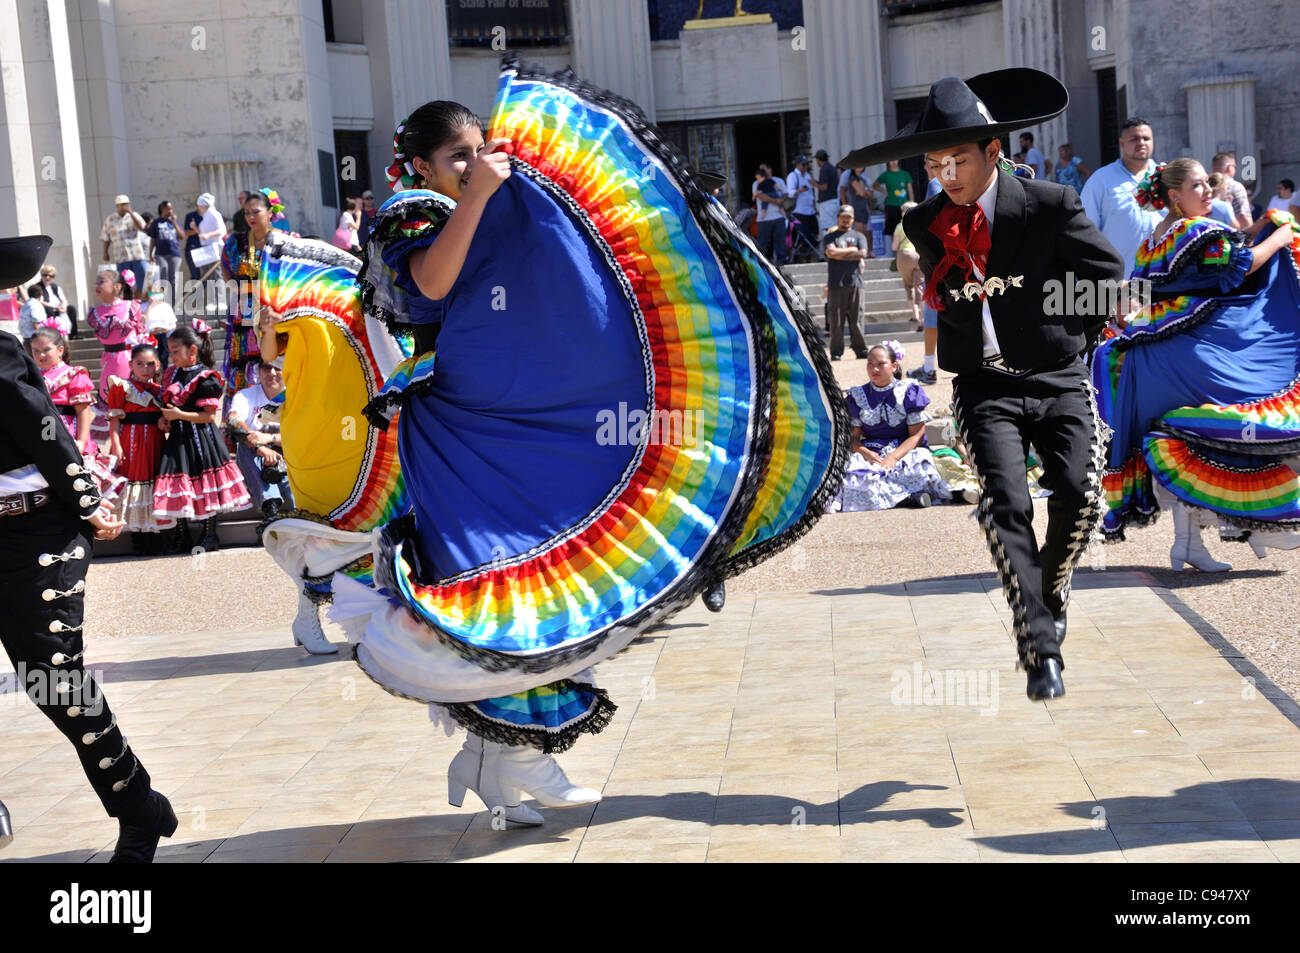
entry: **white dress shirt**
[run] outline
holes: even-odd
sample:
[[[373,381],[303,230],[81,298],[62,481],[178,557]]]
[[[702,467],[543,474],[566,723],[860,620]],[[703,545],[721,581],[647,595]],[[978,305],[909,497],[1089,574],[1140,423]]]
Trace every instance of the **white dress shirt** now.
[[[992,320],[988,296],[984,297],[982,304],[983,355],[986,358],[1000,355],[1000,350]],[[999,175],[995,174],[993,182],[976,202],[984,213],[991,241],[993,228]],[[986,277],[976,266],[975,273],[978,279],[982,282]]]
[[[1128,170],[1120,158],[1097,170],[1085,183],[1080,198],[1085,213],[1119,253],[1124,264],[1126,277],[1132,273],[1136,263],[1136,253],[1143,240],[1152,233],[1163,217],[1163,213],[1149,208],[1145,209],[1138,205],[1135,196],[1137,187],[1148,172],[1155,168],[1155,162],[1149,160],[1147,168],[1135,175]]]

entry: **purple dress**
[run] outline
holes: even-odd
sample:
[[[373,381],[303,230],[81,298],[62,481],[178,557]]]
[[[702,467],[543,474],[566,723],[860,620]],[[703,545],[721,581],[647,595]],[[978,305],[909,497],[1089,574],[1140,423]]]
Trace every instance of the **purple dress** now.
[[[851,512],[892,508],[904,500],[924,492],[937,501],[950,501],[953,495],[935,467],[924,434],[920,445],[912,450],[893,469],[885,469],[854,453],[850,458],[843,487],[828,506],[828,511]],[[871,383],[849,389],[846,401],[851,424],[861,428],[861,443],[883,457],[891,452],[908,437],[911,425],[928,422],[931,418],[926,409],[929,399],[918,383],[898,380],[882,388]]]

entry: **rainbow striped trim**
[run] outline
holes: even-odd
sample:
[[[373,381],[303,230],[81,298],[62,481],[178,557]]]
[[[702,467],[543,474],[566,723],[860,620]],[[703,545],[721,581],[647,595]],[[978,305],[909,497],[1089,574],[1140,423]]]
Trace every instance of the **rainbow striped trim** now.
[[[503,73],[488,138],[507,138],[514,169],[550,191],[603,251],[641,323],[654,414],[683,415],[698,422],[690,445],[644,441],[622,483],[585,523],[527,552],[427,586],[414,582],[399,539],[389,539],[377,582],[393,591],[445,640],[449,638],[472,657],[541,674],[560,659],[595,649],[607,635],[649,623],[681,606],[713,579],[740,565],[727,557],[763,559],[813,524],[823,508],[809,503],[834,493],[847,447],[848,422],[815,330],[790,304],[792,296],[735,228],[691,183],[683,162],[626,103],[575,81],[509,67]]]
[[[320,242],[287,238],[268,243],[263,252],[259,285],[260,303],[284,314],[283,321],[322,321],[339,331],[349,351],[331,358],[356,362],[362,370],[369,399],[378,394],[381,374],[369,341],[356,280],[357,259]],[[364,449],[351,487],[331,511],[319,515],[338,529],[367,532],[392,520],[408,509],[398,460],[396,432],[389,434],[358,420],[355,427],[364,432],[356,434]],[[337,440],[341,424],[336,420],[325,423],[330,439]],[[311,480],[310,468],[295,470],[294,481]]]
[[[1152,474],[1172,493],[1184,502],[1216,512],[1228,522],[1246,526],[1288,524],[1300,521],[1300,477],[1288,466],[1280,464],[1249,468],[1237,468],[1206,458],[1179,439],[1152,435],[1144,441],[1143,454]]]

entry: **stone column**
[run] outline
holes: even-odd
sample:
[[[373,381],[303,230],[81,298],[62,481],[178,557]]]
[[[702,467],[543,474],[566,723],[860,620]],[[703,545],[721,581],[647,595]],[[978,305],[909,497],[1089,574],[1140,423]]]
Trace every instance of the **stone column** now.
[[[451,75],[445,3],[439,0],[383,0],[364,4],[363,34],[370,61],[374,111],[374,131],[370,138],[370,161],[377,201],[382,204],[384,185],[383,170],[392,163],[392,135],[398,123],[425,102],[437,99],[455,99],[451,86]]]
[[[1002,0],[1007,67],[1020,66],[1042,70],[1065,82],[1065,67],[1060,34],[1061,19],[1058,14],[1057,0]],[[1034,133],[1034,144],[1055,167],[1057,146],[1070,140],[1066,121],[1063,115],[1045,123],[1015,131],[1003,145],[1005,153],[1010,156],[1019,151],[1018,132],[1027,131]]]
[[[655,116],[654,91],[647,7],[644,0],[569,0],[570,32],[573,38],[573,69],[580,79],[612,91],[636,103],[653,123]]]
[[[1255,115],[1255,86],[1260,78],[1252,74],[1232,74],[1196,78],[1184,83],[1182,87],[1187,93],[1189,155],[1205,164],[1208,170],[1213,156],[1219,151],[1234,151],[1237,158],[1237,179],[1243,181],[1251,191],[1258,188],[1261,164],[1257,149]]]
[[[807,72],[811,137],[814,150],[825,147],[833,163],[852,150],[883,139],[894,131],[885,129],[885,85],[881,47],[882,24],[877,0],[816,0],[804,4],[806,48],[804,52]],[[857,68],[846,69],[843,64],[859,64]]]
[[[255,154],[198,157],[192,160],[191,165],[197,169],[200,192],[209,192],[215,197],[217,210],[227,219],[231,219],[238,208],[238,193],[245,188],[251,188],[250,183],[261,183],[263,160]],[[313,195],[307,197],[309,201],[318,197]]]

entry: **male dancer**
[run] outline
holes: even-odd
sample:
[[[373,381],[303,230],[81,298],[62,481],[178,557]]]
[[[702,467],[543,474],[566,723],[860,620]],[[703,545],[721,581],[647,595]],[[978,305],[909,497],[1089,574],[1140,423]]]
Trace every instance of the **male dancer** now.
[[[0,333],[0,482],[0,587],[6,594],[5,612],[0,617],[0,640],[29,696],[74,746],[90,782],[109,815],[120,820],[120,834],[112,862],[152,862],[159,837],[174,834],[178,821],[167,799],[151,789],[149,776],[127,743],[96,681],[83,669],[83,595],[91,548],[86,523],[97,539],[114,539],[125,524],[102,509],[99,490],[70,434],[59,419],[39,370],[13,335]],[[53,240],[46,235],[0,240],[0,286],[15,286],[38,270]]]
[[[1094,294],[1095,313],[1044,313],[1044,303],[1053,292],[1074,299],[1075,282],[1097,282],[1094,292],[1117,286],[1125,274],[1119,255],[1087,218],[1074,191],[1054,183],[1017,178],[1001,168],[1002,136],[1061,114],[1068,103],[1067,91],[1055,78],[1035,70],[1007,68],[963,81],[949,77],[934,84],[920,118],[893,138],[849,155],[841,165],[858,166],[919,154],[938,172],[943,191],[911,211],[902,222],[918,253],[927,281],[927,301],[938,310],[940,367],[955,373],[953,407],[981,485],[980,516],[1011,609],[1020,662],[1028,674],[1027,695],[1033,701],[1064,695],[1061,652],[1072,573],[1102,514],[1100,486],[1103,448],[1089,375],[1081,357],[1099,336],[1107,320],[1104,294]],[[1032,441],[1046,470],[1040,484],[1051,490],[1047,536],[1040,551],[1032,529],[1033,505],[1026,485],[1026,453]]]

